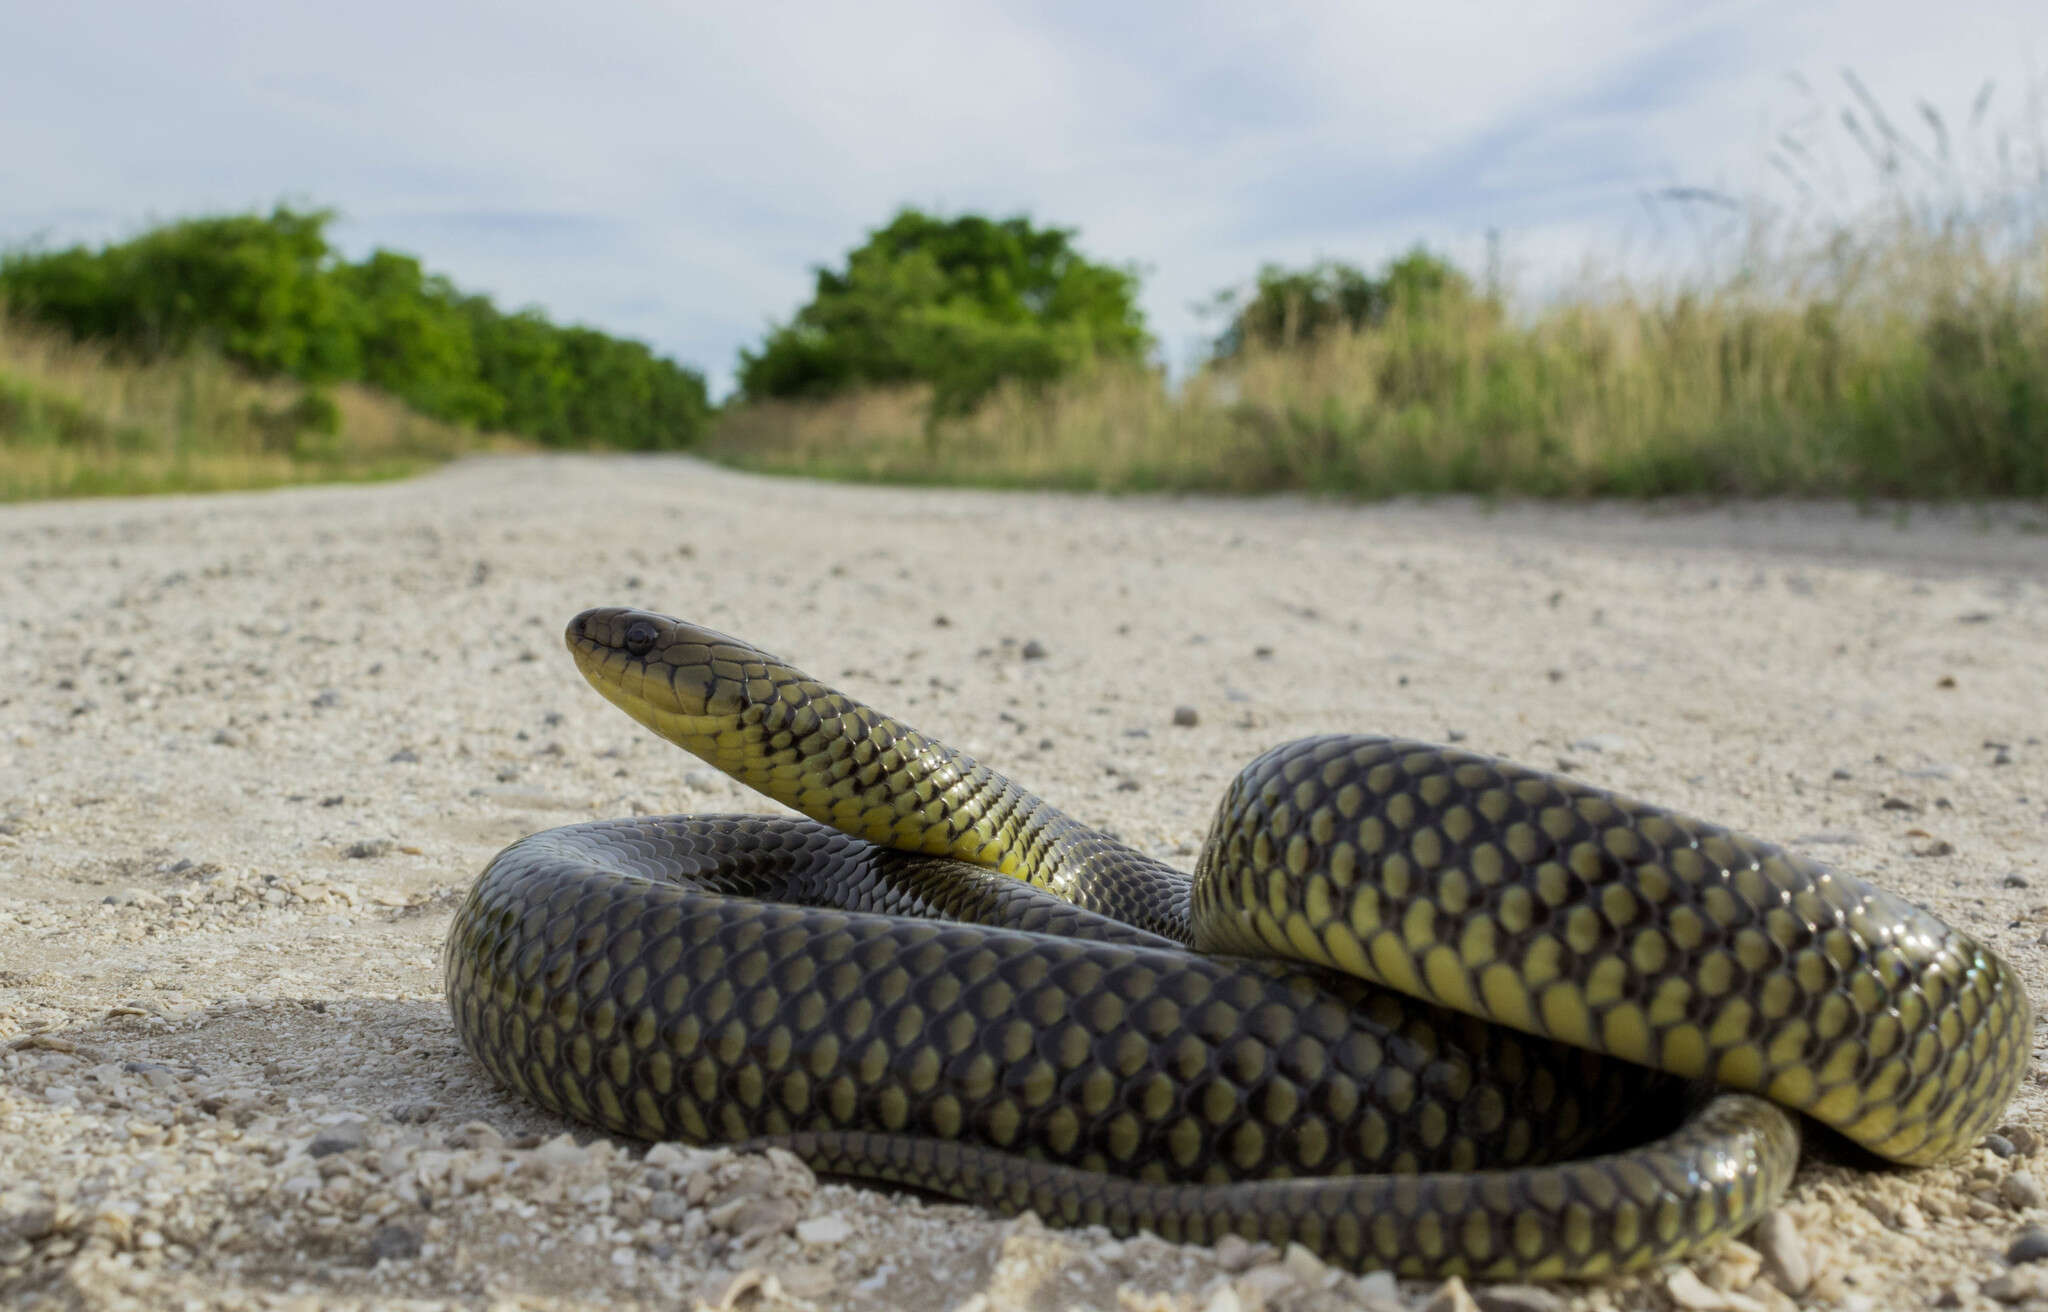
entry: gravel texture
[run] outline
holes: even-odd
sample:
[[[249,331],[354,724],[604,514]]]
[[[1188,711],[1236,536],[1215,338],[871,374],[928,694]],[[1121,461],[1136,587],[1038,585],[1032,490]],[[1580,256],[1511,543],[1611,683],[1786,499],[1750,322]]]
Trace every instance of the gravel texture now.
[[[1139,846],[1189,862],[1229,774],[1269,744],[1323,729],[1380,730],[1454,742],[1581,776],[1777,838],[1900,890],[1992,943],[2042,992],[2048,947],[2048,514],[2030,507],[1869,513],[1842,506],[1545,507],[1132,499],[869,489],[747,477],[676,458],[476,460],[400,485],[0,507],[0,1305],[31,1308],[424,1306],[1186,1310],[1882,1309],[2048,1305],[2048,1092],[2033,1071],[1999,1132],[1963,1161],[1906,1173],[1815,1143],[1788,1202],[1751,1236],[1685,1267],[1584,1287],[1402,1282],[1333,1272],[1306,1252],[1231,1241],[1206,1251],[989,1217],[972,1208],[818,1181],[795,1159],[615,1141],[539,1114],[491,1088],[454,1044],[437,961],[450,909],[493,850],[527,831],[587,817],[661,811],[772,809],[635,727],[580,683],[557,636],[567,617],[592,603],[636,603],[729,629],[953,742]]]

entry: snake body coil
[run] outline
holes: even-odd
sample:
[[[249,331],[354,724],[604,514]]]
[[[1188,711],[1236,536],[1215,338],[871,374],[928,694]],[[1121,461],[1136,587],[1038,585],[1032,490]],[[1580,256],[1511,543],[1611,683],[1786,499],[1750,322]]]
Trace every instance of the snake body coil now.
[[[499,1082],[554,1110],[636,1137],[779,1143],[826,1172],[908,1184],[1049,1219],[1207,1242],[1227,1233],[1307,1245],[1336,1261],[1418,1274],[1584,1275],[1660,1262],[1745,1229],[1782,1191],[1797,1160],[1796,1109],[1899,1162],[1926,1163],[1974,1142],[2010,1098],[2030,1050],[2031,1009],[2010,967],[1968,937],[1893,895],[1757,840],[1575,782],[1458,750],[1382,737],[1322,737],[1281,746],[1248,766],[1228,791],[1192,880],[1077,822],[989,769],[734,639],[659,615],[601,608],[571,621],[567,643],[592,685],[655,732],[811,818],[665,817],[577,825],[521,839],[492,861],[453,920],[446,961],[449,998],[462,1041]],[[1690,1080],[1723,1087],[1650,1143],[1572,1161],[1646,1108],[1678,1109]]]

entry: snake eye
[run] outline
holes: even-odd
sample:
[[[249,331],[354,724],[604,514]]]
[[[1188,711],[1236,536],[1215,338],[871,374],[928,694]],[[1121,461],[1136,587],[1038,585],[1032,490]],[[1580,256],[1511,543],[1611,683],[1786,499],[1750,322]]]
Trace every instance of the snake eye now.
[[[625,630],[624,639],[626,648],[635,656],[643,655],[651,648],[659,635],[659,630],[653,622],[644,618],[632,621]]]

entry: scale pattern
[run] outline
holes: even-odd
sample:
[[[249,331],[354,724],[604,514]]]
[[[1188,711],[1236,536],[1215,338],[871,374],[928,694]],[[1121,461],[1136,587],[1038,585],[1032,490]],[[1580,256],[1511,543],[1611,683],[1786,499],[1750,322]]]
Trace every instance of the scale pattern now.
[[[654,731],[809,817],[663,817],[572,826],[524,838],[493,859],[453,921],[447,956],[448,994],[462,1041],[498,1081],[546,1106],[623,1134],[787,1146],[821,1170],[918,1186],[985,1204],[1200,1242],[1228,1233],[1307,1244],[1335,1260],[1420,1274],[1586,1275],[1663,1261],[1746,1228],[1783,1191],[1799,1151],[1790,1105],[1903,1162],[1928,1161],[1973,1142],[2009,1098],[2029,1051],[2031,1010],[2007,966],[1965,936],[1882,890],[1704,822],[1475,754],[1383,737],[1309,738],[1249,765],[1227,795],[1193,880],[1086,827],[993,771],[732,638],[644,611],[596,610],[570,623],[569,648],[592,685]],[[1693,1095],[1693,1077],[1764,1094]]]

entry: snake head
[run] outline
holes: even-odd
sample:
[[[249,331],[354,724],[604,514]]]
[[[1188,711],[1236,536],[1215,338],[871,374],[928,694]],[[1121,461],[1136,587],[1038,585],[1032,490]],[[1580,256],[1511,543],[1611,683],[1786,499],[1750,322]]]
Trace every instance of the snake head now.
[[[667,615],[629,608],[607,607],[583,611],[568,624],[564,639],[581,673],[601,694],[656,733],[709,760],[715,737],[740,725],[753,699],[749,692],[769,687],[782,667],[774,658],[738,639]]]

